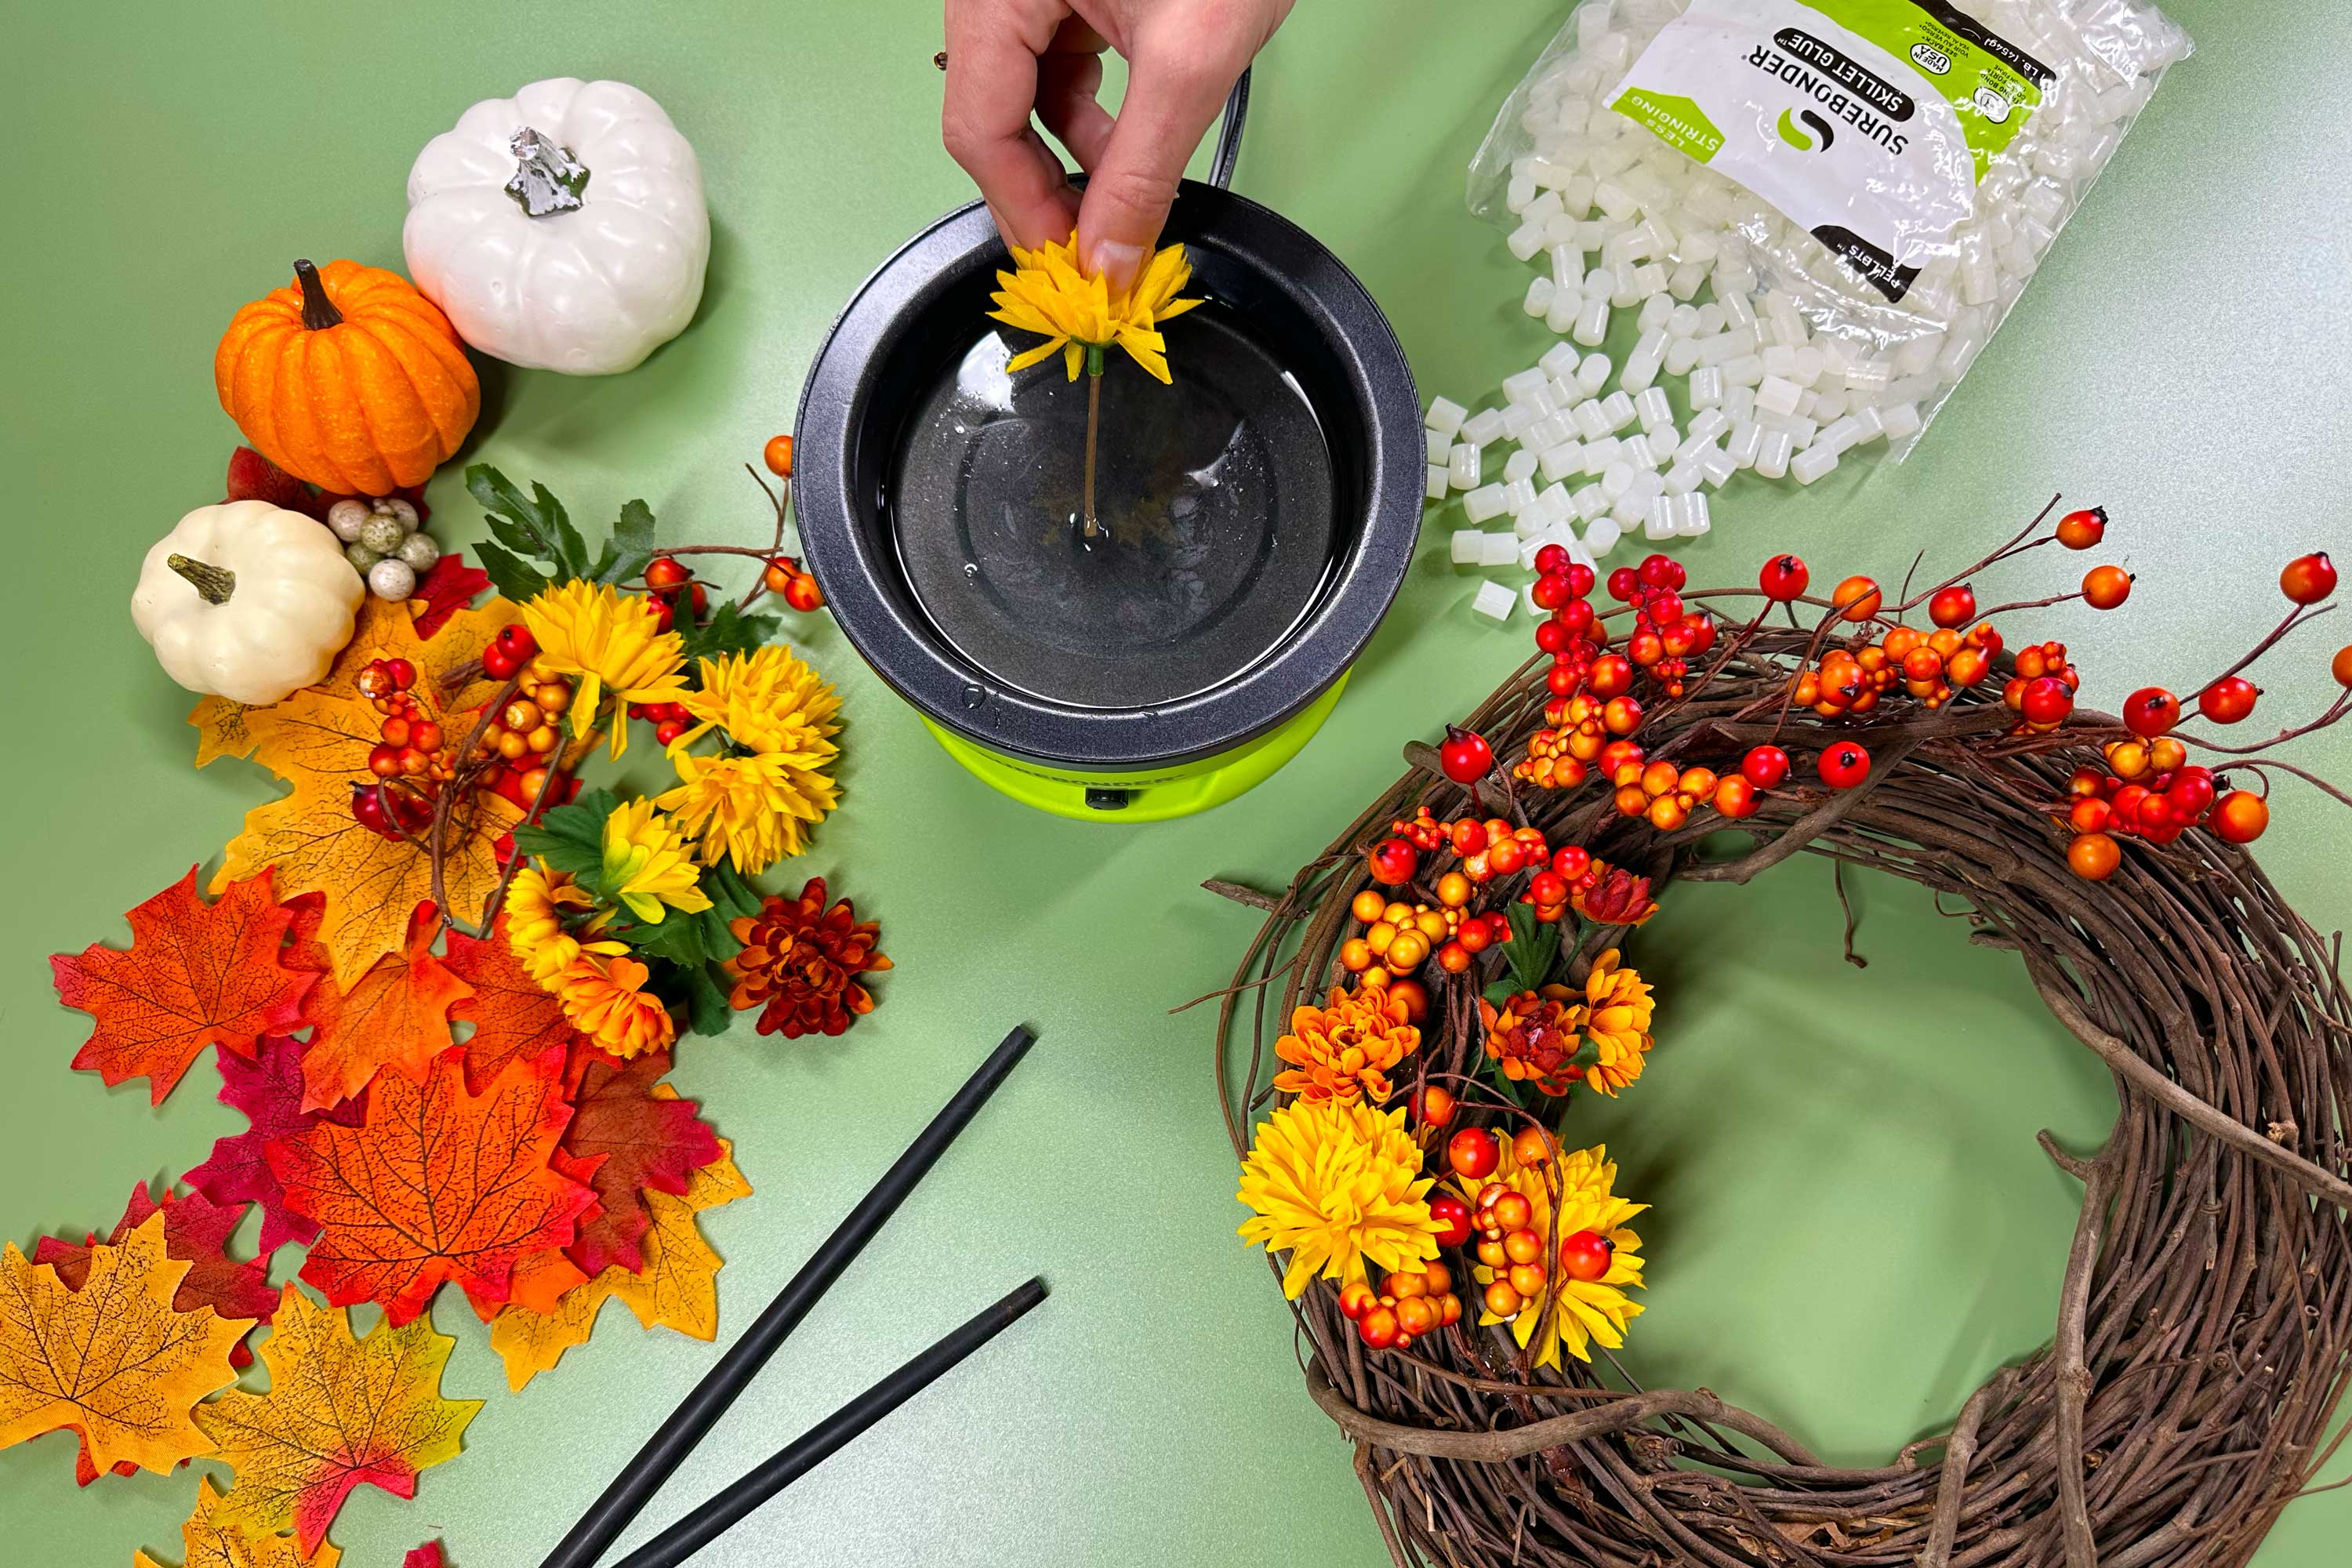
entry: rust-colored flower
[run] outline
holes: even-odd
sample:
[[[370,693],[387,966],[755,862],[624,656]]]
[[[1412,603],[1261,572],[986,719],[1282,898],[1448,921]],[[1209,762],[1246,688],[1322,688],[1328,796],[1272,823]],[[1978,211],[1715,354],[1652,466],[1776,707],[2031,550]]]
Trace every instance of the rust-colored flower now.
[[[1595,859],[1580,886],[1571,890],[1571,905],[1579,915],[1597,924],[1639,927],[1657,912],[1658,903],[1651,897],[1652,879],[1633,875],[1625,869]]]
[[[760,1033],[780,1033],[789,1039],[814,1033],[839,1037],[857,1016],[872,1011],[876,1000],[857,976],[891,968],[891,961],[877,950],[877,923],[858,921],[847,899],[826,907],[827,889],[823,878],[810,879],[796,900],[771,895],[757,916],[734,919],[730,928],[744,947],[723,966],[735,982],[729,1000],[735,1009],[763,1008],[756,1026]]]
[[[1559,985],[1546,985],[1541,992],[1522,992],[1512,997],[1499,1009],[1482,998],[1479,1005],[1487,1057],[1498,1062],[1507,1079],[1532,1083],[1546,1095],[1564,1095],[1583,1073],[1572,1061],[1581,1047],[1585,1009],[1574,1002],[1575,993]]]
[[[1391,1000],[1385,987],[1367,986],[1351,993],[1335,986],[1323,1007],[1301,1006],[1294,1011],[1289,1030],[1276,1042],[1276,1055],[1294,1067],[1276,1075],[1274,1087],[1308,1103],[1353,1102],[1361,1095],[1376,1105],[1386,1101],[1393,1090],[1386,1073],[1419,1047],[1419,1030],[1404,1021],[1404,1005]]]

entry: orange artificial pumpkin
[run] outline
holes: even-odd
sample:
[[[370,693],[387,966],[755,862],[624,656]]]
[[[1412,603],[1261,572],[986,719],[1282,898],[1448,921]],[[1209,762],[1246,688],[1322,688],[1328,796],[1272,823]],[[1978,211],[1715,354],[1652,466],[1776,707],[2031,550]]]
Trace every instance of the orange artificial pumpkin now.
[[[479,414],[479,384],[455,331],[439,310],[395,273],[341,259],[321,268],[298,259],[297,282],[239,308],[216,351],[215,371],[219,401],[253,447],[282,469],[331,493],[374,497],[422,483],[457,449]]]

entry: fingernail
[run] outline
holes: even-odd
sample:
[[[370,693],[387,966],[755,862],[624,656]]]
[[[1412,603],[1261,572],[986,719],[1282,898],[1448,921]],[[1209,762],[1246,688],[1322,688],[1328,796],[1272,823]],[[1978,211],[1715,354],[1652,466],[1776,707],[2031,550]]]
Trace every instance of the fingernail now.
[[[1090,266],[1104,277],[1111,293],[1123,292],[1133,286],[1142,268],[1145,254],[1141,247],[1123,243],[1099,242],[1093,247]]]

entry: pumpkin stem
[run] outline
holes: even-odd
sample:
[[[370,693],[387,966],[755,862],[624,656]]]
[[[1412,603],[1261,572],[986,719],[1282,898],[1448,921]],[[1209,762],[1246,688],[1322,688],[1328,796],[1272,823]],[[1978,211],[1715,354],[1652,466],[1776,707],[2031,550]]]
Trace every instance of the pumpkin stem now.
[[[582,195],[591,174],[566,148],[526,125],[512,135],[509,147],[518,160],[518,171],[503,188],[530,217],[537,218],[580,209],[584,204]]]
[[[206,603],[216,605],[227,603],[235,591],[236,576],[234,571],[179,553],[167,556],[166,564],[194,586]]]
[[[343,321],[343,316],[331,300],[315,266],[309,259],[297,259],[293,264],[303,299],[302,321],[306,330],[318,331],[336,326]]]

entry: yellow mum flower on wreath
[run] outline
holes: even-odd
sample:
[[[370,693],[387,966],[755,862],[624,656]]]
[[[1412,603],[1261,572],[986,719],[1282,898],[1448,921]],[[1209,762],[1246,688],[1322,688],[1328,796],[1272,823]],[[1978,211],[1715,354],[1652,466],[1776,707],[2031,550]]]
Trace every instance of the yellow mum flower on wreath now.
[[[1478,1192],[1491,1182],[1501,1182],[1527,1199],[1534,1212],[1528,1226],[1539,1236],[1566,1237],[1589,1229],[1610,1240],[1613,1249],[1610,1268],[1599,1280],[1584,1281],[1570,1279],[1555,1258],[1549,1260],[1546,1289],[1507,1321],[1520,1347],[1536,1346],[1535,1365],[1559,1367],[1562,1351],[1589,1363],[1591,1343],[1619,1349],[1631,1321],[1645,1310],[1625,1294],[1626,1289],[1643,1287],[1642,1238],[1624,1223],[1650,1205],[1631,1203],[1612,1194],[1616,1167],[1607,1160],[1605,1144],[1567,1153],[1559,1164],[1559,1209],[1555,1231],[1550,1191],[1542,1164],[1526,1165],[1517,1159],[1513,1140],[1501,1138],[1499,1167],[1486,1181],[1460,1184],[1466,1202],[1475,1205]],[[1472,1271],[1482,1287],[1505,1272],[1481,1264]],[[1506,1321],[1481,1307],[1480,1327]]]
[[[669,755],[681,783],[656,798],[686,831],[697,834],[696,855],[706,866],[730,857],[739,871],[753,876],[784,857],[800,854],[806,847],[805,827],[817,822],[838,803],[838,790],[824,774],[794,768],[783,753],[702,757],[674,748]]]
[[[715,727],[723,731],[735,745],[751,752],[780,754],[803,772],[819,773],[839,755],[831,740],[841,728],[834,721],[841,704],[835,689],[786,647],[771,645],[744,655],[699,660],[700,689],[678,700],[698,722],[674,744],[688,746]]]
[[[1598,1061],[1585,1070],[1585,1082],[1595,1090],[1610,1098],[1641,1076],[1645,1057],[1654,1043],[1650,1032],[1654,1008],[1652,989],[1634,970],[1619,967],[1620,951],[1612,948],[1602,952],[1594,962],[1586,981],[1584,1030],[1598,1050]]]
[[[666,703],[684,694],[684,644],[678,633],[659,630],[659,611],[643,595],[624,595],[611,586],[573,580],[551,588],[522,606],[523,620],[538,646],[537,662],[553,672],[580,677],[580,685],[571,710],[574,736],[591,732],[605,688],[621,703]],[[628,725],[625,706],[611,724],[611,753],[618,758],[625,750]]]
[[[698,887],[699,872],[685,841],[669,819],[657,814],[653,802],[641,798],[621,804],[607,816],[603,832],[603,885],[609,894],[646,924],[661,923],[668,909],[695,914],[711,908],[711,900]]]
[[[1006,369],[1016,373],[1062,352],[1068,378],[1075,382],[1082,365],[1091,374],[1101,374],[1103,352],[1115,343],[1163,384],[1172,381],[1165,360],[1165,342],[1156,326],[1202,303],[1201,300],[1175,298],[1191,279],[1191,269],[1181,243],[1158,251],[1133,287],[1114,297],[1102,276],[1082,273],[1076,259],[1076,231],[1066,243],[1049,242],[1035,250],[1011,248],[1016,271],[997,273],[1001,289],[991,297],[999,308],[989,315],[1014,328],[1044,336],[1046,341],[1013,357]]]
[[[1371,986],[1350,992],[1334,986],[1324,1006],[1303,1005],[1294,1011],[1289,1030],[1276,1041],[1276,1055],[1293,1068],[1276,1074],[1274,1088],[1306,1101],[1356,1100],[1360,1094],[1374,1103],[1384,1103],[1393,1091],[1386,1073],[1419,1047],[1419,1030],[1403,1021],[1402,1005],[1391,1003],[1384,987]]]
[[[1347,1283],[1366,1278],[1367,1266],[1399,1270],[1436,1257],[1436,1235],[1445,1227],[1432,1215],[1425,1195],[1434,1181],[1419,1177],[1423,1153],[1404,1127],[1404,1110],[1384,1112],[1359,1103],[1299,1101],[1280,1109],[1256,1129],[1255,1142],[1243,1166],[1237,1199],[1255,1211],[1237,1230],[1243,1239],[1292,1255],[1282,1282],[1286,1297],[1295,1299],[1316,1275]]]
[[[586,954],[614,955],[627,952],[624,944],[612,941],[580,942],[564,926],[564,910],[592,909],[593,898],[566,876],[528,863],[519,869],[508,890],[500,914],[509,949],[537,983],[552,990],[553,977]]]

